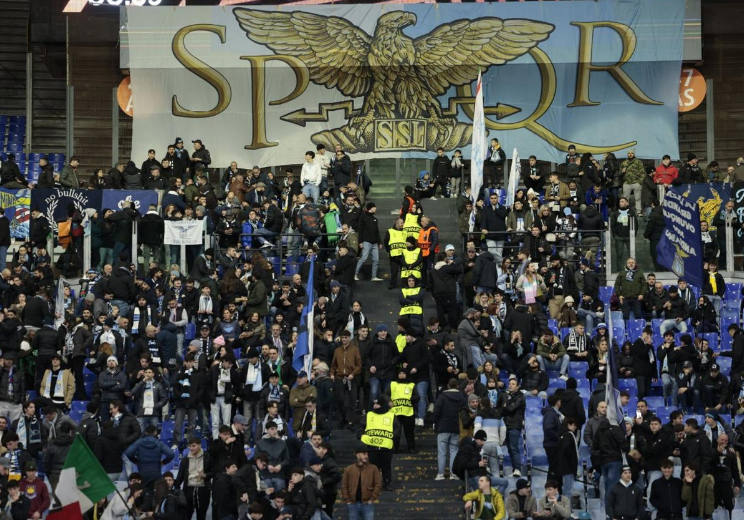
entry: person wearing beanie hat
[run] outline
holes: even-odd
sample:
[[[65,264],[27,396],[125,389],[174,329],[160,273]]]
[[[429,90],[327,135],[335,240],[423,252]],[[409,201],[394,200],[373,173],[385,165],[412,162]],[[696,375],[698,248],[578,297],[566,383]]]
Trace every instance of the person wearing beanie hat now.
[[[515,490],[511,491],[505,501],[506,511],[509,515],[511,519],[523,520],[533,516],[531,515],[537,512],[537,502],[532,494],[530,481],[525,478],[519,478],[516,483]]]
[[[352,342],[351,333],[347,330],[343,330],[340,335],[341,345],[334,350],[330,372],[334,380],[337,408],[336,413],[342,417],[338,427],[346,427],[354,431],[354,425],[359,423],[356,411],[356,405],[358,398],[358,393],[362,363],[360,351],[356,342]]]
[[[377,282],[384,281],[378,277],[379,257],[379,252],[382,247],[382,238],[379,230],[378,221],[375,215],[376,209],[376,205],[372,202],[368,202],[365,206],[365,210],[361,215],[358,222],[357,229],[359,242],[362,246],[362,253],[356,264],[354,280],[358,281],[361,268],[371,254],[372,258],[372,266],[371,281]]]
[[[393,403],[392,411],[395,415],[394,446],[395,453],[399,453],[401,432],[405,433],[409,453],[416,454],[415,430],[414,407],[420,399],[416,390],[414,382],[409,378],[407,370],[404,367],[398,370],[396,379],[391,382],[390,387],[390,396]]]

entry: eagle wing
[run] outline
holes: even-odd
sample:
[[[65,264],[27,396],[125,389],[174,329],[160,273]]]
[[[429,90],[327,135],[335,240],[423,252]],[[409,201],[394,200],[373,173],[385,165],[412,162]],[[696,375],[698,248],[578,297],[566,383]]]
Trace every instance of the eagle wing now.
[[[278,54],[286,54],[296,57],[306,64],[312,81],[330,88],[336,88],[346,96],[357,97],[363,95],[369,90],[372,80],[370,68],[365,67],[372,39],[365,32],[344,19],[336,17],[327,17],[305,12],[296,11],[289,13],[238,8],[234,10],[238,23],[252,41],[266,46]]]
[[[451,85],[464,85],[476,80],[480,68],[484,69],[492,65],[500,65],[515,59],[524,54],[541,42],[545,40],[554,29],[553,25],[530,20],[513,19],[504,21],[498,18],[489,17],[475,20],[460,20],[439,26],[428,34],[414,40],[416,55],[415,61],[417,75],[426,81],[430,91],[437,95],[444,95]]]

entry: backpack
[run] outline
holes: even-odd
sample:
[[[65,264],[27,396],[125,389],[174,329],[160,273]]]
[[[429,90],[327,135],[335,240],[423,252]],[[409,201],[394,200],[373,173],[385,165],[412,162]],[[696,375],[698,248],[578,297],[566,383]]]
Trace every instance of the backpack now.
[[[320,226],[320,213],[315,206],[310,207],[306,206],[298,217],[301,221],[300,229],[303,234],[307,236],[317,236],[321,233]]]

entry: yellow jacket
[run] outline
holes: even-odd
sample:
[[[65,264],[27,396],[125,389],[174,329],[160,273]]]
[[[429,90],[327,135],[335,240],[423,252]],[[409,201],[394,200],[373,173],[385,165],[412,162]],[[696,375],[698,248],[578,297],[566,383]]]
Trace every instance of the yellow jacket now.
[[[72,403],[76,388],[75,378],[70,369],[64,369],[62,372],[62,390],[64,393],[64,403],[69,406]],[[50,399],[53,399],[54,395],[54,390],[47,390],[47,381],[52,371],[48,368],[45,372],[42,378],[40,386],[40,395],[45,398],[48,393]]]
[[[496,512],[495,520],[504,520],[506,514],[504,501],[499,491],[495,488],[491,486],[491,494],[495,512]],[[484,505],[485,497],[483,493],[479,490],[477,490],[463,495],[463,501],[474,501],[476,504],[476,508],[475,519],[479,519]]]

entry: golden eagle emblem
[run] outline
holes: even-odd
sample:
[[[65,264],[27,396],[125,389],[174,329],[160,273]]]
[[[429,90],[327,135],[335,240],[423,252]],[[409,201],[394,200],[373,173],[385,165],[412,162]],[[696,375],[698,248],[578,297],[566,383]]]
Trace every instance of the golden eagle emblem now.
[[[458,20],[441,25],[427,34],[414,39],[405,35],[402,30],[417,23],[414,13],[395,11],[380,16],[372,36],[343,18],[298,11],[287,13],[239,8],[234,10],[238,23],[252,41],[266,46],[276,53],[294,56],[305,64],[312,82],[330,88],[335,88],[347,97],[365,97],[360,111],[353,111],[347,125],[338,129],[317,133],[312,136],[313,143],[339,143],[349,152],[365,152],[374,150],[376,121],[403,122],[412,133],[419,129],[424,150],[433,150],[440,146],[448,150],[469,143],[473,126],[445,116],[437,97],[445,94],[450,87],[469,84],[476,80],[479,70],[515,60],[548,38],[554,27],[550,24],[529,20],[488,17],[472,20]]]

